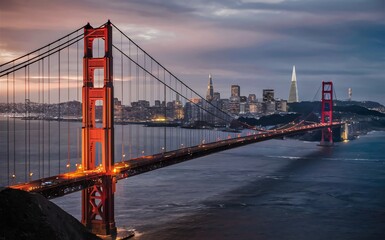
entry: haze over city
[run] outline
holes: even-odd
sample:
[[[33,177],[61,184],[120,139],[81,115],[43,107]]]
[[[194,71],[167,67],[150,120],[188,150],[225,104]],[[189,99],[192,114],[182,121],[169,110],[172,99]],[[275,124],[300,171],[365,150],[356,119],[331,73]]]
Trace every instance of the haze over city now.
[[[212,72],[215,90],[222,93],[225,98],[230,96],[230,84],[239,84],[242,88],[242,96],[255,92],[260,99],[263,89],[270,88],[275,89],[277,97],[288,99],[292,66],[296,64],[299,96],[299,100],[313,100],[322,81],[332,80],[335,85],[337,99],[348,99],[348,87],[353,89],[353,100],[369,100],[378,101],[384,104],[383,93],[384,80],[385,24],[384,1],[378,0],[307,1],[255,0],[233,1],[158,1],[154,0],[126,1],[21,1],[5,1],[0,2],[0,62],[3,63],[38,48],[44,43],[48,43],[65,34],[89,22],[95,27],[110,19],[158,60],[189,85],[203,94],[206,92],[208,74]]]

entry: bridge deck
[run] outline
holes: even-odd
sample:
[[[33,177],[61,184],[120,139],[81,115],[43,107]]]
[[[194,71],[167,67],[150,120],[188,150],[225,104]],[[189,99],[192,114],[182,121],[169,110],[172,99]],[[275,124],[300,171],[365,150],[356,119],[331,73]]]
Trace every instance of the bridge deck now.
[[[322,129],[328,127],[337,127],[343,123],[333,123],[332,125],[320,124],[305,125],[297,128],[277,130],[266,133],[260,133],[242,137],[222,140],[216,142],[198,145],[192,147],[188,147],[177,150],[137,158],[119,162],[114,165],[114,170],[109,174],[116,179],[116,181],[146,172],[178,163],[225,150],[245,145],[304,132]],[[54,198],[78,191],[92,186],[99,182],[103,181],[103,179],[107,174],[98,170],[91,170],[83,171],[79,171],[62,174],[55,176],[44,178],[21,184],[10,186],[13,188],[33,192],[37,192],[48,198]]]

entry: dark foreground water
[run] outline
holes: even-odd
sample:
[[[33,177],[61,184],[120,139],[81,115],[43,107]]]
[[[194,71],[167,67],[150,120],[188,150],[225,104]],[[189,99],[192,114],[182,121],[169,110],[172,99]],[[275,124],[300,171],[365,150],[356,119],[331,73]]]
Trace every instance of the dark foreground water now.
[[[291,140],[272,140],[222,152],[120,181],[117,185],[115,212],[117,226],[123,228],[135,228],[137,236],[133,239],[296,239],[385,239],[385,132],[373,132],[356,140],[345,143],[340,143],[331,148],[322,148],[313,143]],[[80,219],[80,192],[53,201],[76,217]]]

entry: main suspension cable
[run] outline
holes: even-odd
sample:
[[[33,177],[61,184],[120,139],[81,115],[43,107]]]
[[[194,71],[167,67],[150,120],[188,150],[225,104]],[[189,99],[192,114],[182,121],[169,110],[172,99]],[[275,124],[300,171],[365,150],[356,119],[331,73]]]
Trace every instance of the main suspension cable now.
[[[9,64],[26,57],[30,57],[28,56],[31,55],[43,49],[48,47],[49,46],[61,41],[62,40],[84,28],[87,25],[85,25],[72,32],[52,42],[47,44],[46,45],[31,52],[17,58],[7,62],[0,65],[0,67],[2,67]]]

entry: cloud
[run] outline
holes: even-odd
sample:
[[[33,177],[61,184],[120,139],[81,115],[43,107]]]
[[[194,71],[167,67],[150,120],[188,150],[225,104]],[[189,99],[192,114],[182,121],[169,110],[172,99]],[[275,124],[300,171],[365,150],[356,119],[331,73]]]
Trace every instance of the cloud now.
[[[385,103],[381,94],[384,85],[385,39],[384,0],[337,0],[215,0],[177,1],[146,0],[82,1],[77,0],[59,1],[46,0],[36,1],[0,1],[0,49],[2,49],[1,63],[17,55],[31,51],[89,22],[95,27],[109,19],[163,64],[203,94],[206,89],[207,75],[210,71],[214,77],[214,87],[222,92],[222,96],[227,96],[231,84],[237,81],[245,93],[254,92],[260,95],[263,88],[275,88],[277,97],[287,98],[292,64],[297,66],[299,89],[303,99],[312,99],[311,93],[316,91],[314,86],[327,79],[335,81],[336,89],[341,95],[345,94],[347,87],[352,87],[356,97],[363,99],[380,101]]]

